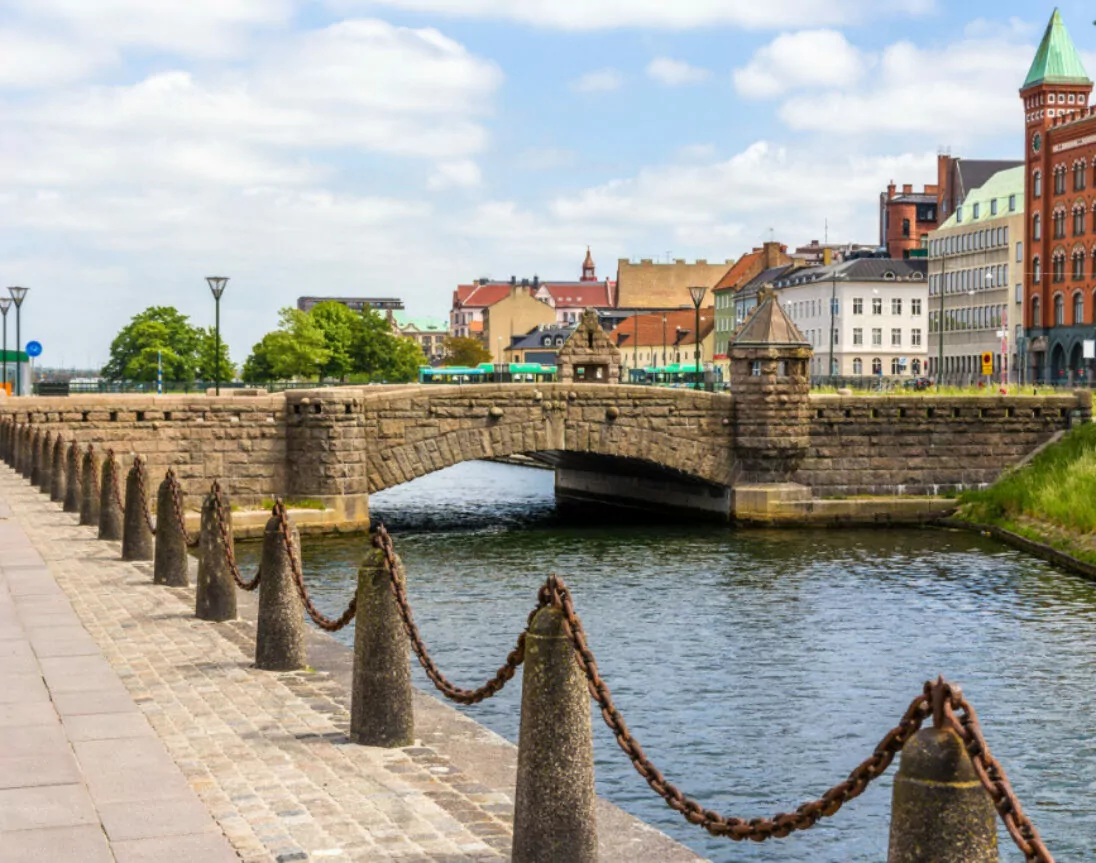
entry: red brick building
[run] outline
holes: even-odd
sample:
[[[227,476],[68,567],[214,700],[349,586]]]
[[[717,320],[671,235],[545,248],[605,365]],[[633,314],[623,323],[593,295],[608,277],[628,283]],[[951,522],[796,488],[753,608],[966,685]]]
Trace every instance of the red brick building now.
[[[1032,380],[1062,383],[1087,380],[1092,375],[1091,362],[1083,359],[1083,341],[1094,337],[1096,273],[1096,115],[1088,104],[1093,86],[1058,12],[1054,11],[1020,94],[1025,113],[1026,217],[1022,270],[1025,295],[1027,350]]]
[[[922,239],[938,226],[938,186],[926,184],[922,192],[914,192],[911,184],[904,184],[900,193],[892,180],[886,192],[880,194],[880,245],[886,248],[891,258],[898,259],[909,258],[911,253],[922,248]]]

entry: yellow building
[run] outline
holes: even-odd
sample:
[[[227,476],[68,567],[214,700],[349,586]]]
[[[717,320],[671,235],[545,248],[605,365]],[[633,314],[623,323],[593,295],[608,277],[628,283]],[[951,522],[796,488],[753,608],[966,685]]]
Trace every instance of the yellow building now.
[[[528,286],[517,283],[511,285],[508,294],[483,310],[483,344],[491,353],[493,362],[507,362],[505,351],[511,344],[514,336],[523,336],[538,326],[548,326],[556,323],[556,310],[546,303],[533,297]]]
[[[693,308],[689,287],[702,286],[712,290],[733,265],[733,260],[710,264],[702,259],[690,264],[680,259],[670,263],[656,263],[648,258],[634,264],[627,259],[620,259],[618,263],[616,307],[624,309],[652,309]]]

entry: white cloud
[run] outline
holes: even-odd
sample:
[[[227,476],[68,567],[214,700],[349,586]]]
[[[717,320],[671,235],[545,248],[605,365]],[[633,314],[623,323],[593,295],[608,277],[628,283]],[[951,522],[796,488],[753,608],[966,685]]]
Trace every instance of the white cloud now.
[[[591,72],[584,75],[572,82],[571,86],[574,91],[583,93],[600,92],[609,92],[619,90],[623,84],[623,76],[615,69],[608,68]]]
[[[1033,45],[1002,38],[967,38],[936,49],[926,49],[904,41],[887,46],[870,75],[848,89],[834,89],[821,94],[798,95],[788,99],[779,110],[782,118],[792,129],[824,131],[828,134],[857,135],[875,133],[922,134],[932,136],[936,143],[958,144],[1015,132],[1022,122],[1023,115],[1017,92],[1036,49]]]
[[[186,0],[182,2],[154,2],[150,0],[12,0],[8,5],[20,11],[28,22],[49,27],[52,31],[66,31],[78,35],[80,40],[103,46],[138,46],[208,56],[237,52],[247,37],[248,29],[262,26],[279,27],[289,22],[293,14],[294,0]]]
[[[709,160],[715,156],[716,148],[714,144],[708,143],[699,143],[681,146],[676,152],[677,157],[681,160],[686,161],[692,161]]]
[[[482,180],[482,174],[478,165],[473,160],[460,160],[458,161],[440,163],[428,181],[428,188],[432,190],[441,190],[453,188],[471,188],[479,185]]]
[[[744,97],[760,99],[778,96],[792,89],[811,87],[818,88],[851,86],[861,78],[868,64],[861,52],[847,41],[842,33],[834,30],[812,30],[780,35],[769,44],[757,50],[747,65],[734,71],[733,78],[737,92]]]
[[[933,0],[832,0],[824,4],[813,0],[772,0],[764,4],[751,0],[616,0],[327,0],[329,5],[339,10],[368,9],[383,6],[415,12],[466,18],[506,19],[531,25],[569,30],[593,30],[623,27],[640,27],[681,29],[723,25],[770,29],[787,21],[795,21],[803,26],[857,22],[865,16],[889,13],[912,15],[925,13],[933,9]]]
[[[646,74],[654,80],[667,86],[677,86],[702,82],[710,78],[710,72],[706,69],[695,67],[686,62],[664,57],[660,57],[652,60],[646,68]]]
[[[0,88],[30,88],[54,86],[80,80],[94,71],[117,62],[117,53],[107,47],[67,42],[44,36],[28,30],[0,29]]]

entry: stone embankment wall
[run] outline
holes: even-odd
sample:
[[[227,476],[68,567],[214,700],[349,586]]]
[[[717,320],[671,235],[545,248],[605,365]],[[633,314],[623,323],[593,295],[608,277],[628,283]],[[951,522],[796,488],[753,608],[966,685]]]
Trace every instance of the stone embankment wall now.
[[[810,447],[793,480],[811,487],[816,497],[864,494],[931,494],[993,482],[1003,470],[1016,464],[1059,431],[1069,428],[1072,417],[1091,418],[1091,392],[1083,391],[1068,394],[1030,397],[888,397],[811,395]]]
[[[158,484],[169,466],[174,466],[188,496],[207,493],[211,479],[220,479],[235,503],[251,504],[286,489],[286,421],[284,396],[232,397],[125,395],[92,395],[63,398],[33,398],[0,400],[0,415],[61,435],[66,442],[74,439],[83,447],[90,442],[102,453],[112,447],[126,469],[132,452],[148,458],[150,482]]]

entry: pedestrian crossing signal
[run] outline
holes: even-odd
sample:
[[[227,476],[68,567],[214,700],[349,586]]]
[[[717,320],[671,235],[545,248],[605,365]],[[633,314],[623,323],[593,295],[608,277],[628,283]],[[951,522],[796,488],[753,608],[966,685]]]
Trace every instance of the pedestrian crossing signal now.
[[[982,375],[993,375],[993,356],[991,352],[983,352],[981,355]]]

